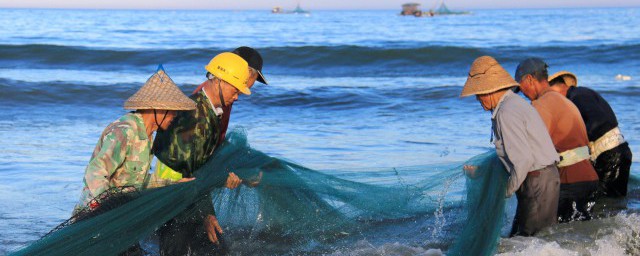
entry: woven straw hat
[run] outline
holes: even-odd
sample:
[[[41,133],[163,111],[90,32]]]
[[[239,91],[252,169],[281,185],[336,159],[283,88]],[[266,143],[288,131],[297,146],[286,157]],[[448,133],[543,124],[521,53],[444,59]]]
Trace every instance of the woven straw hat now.
[[[124,103],[124,109],[147,109],[170,110],[194,110],[196,106],[195,102],[189,98],[183,93],[166,73],[162,67],[159,67],[158,71],[150,77],[142,87]]]
[[[558,72],[557,72],[548,78],[549,83],[550,82],[555,79],[559,78],[562,79],[567,86],[572,86],[577,87],[577,79],[576,75],[570,72],[566,71],[560,71]]]
[[[472,95],[492,93],[501,89],[517,86],[519,85],[509,74],[493,57],[487,56],[483,56],[476,59],[471,66],[466,82],[461,93],[460,97],[464,97]]]

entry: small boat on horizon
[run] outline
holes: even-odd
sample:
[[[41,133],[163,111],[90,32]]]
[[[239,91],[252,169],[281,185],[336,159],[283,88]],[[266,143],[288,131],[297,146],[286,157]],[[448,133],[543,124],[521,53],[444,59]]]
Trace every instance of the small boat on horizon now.
[[[402,5],[402,10],[400,15],[405,16],[410,16],[421,17],[425,16],[430,17],[441,15],[460,15],[471,14],[467,11],[453,11],[448,8],[445,4],[443,0],[438,8],[433,8],[428,11],[423,11],[418,8],[422,4],[416,3],[406,3]]]
[[[285,10],[280,7],[275,7],[272,9],[272,13],[275,14],[304,14],[309,15],[310,13],[310,12],[305,10],[300,7],[300,4],[299,1],[295,9],[291,11],[289,11]]]

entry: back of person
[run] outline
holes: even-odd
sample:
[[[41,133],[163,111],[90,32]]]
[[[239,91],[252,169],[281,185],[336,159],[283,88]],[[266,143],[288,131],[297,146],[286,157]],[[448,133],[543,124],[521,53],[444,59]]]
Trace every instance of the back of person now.
[[[627,195],[627,191],[630,168],[632,160],[632,153],[619,128],[617,119],[612,109],[605,99],[599,94],[590,88],[582,87],[570,86],[566,93],[567,98],[573,102],[577,107],[585,123],[588,137],[590,142],[590,151],[592,163],[600,180],[599,192],[609,197],[623,197]]]
[[[557,92],[551,91],[547,91],[536,100],[532,102],[533,105],[542,116],[548,115],[549,119],[543,117],[544,122],[552,122],[546,124],[555,147],[558,153],[560,153],[580,147],[588,146],[589,141],[587,136],[585,124],[576,106],[570,101]],[[560,172],[561,183],[565,184],[592,181],[597,181],[598,177],[593,167],[587,158],[574,164],[558,168]]]
[[[570,87],[567,92],[567,98],[576,105],[585,123],[589,141],[594,141],[603,136],[605,133],[618,126],[618,121],[610,105],[596,92],[589,88],[583,87]]]
[[[588,139],[584,123],[576,106],[558,92],[547,90],[536,100],[531,103],[537,109],[545,122],[552,140],[556,149],[561,156],[561,161],[558,165],[561,183],[558,207],[558,215],[560,222],[564,222],[576,220],[591,220],[591,208],[594,204],[598,183],[598,177],[588,157]],[[580,151],[582,148],[584,156],[579,156],[575,152]],[[574,161],[570,158],[583,159]]]

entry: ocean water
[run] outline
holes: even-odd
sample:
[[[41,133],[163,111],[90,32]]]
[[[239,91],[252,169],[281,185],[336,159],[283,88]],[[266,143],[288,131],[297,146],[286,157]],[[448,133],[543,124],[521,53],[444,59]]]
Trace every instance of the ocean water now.
[[[250,97],[242,96],[234,106],[230,127],[245,127],[252,146],[271,155],[292,160],[303,165],[337,175],[350,170],[350,178],[364,182],[376,182],[366,171],[361,175],[353,171],[462,161],[490,149],[490,113],[483,111],[474,98],[458,98],[472,61],[482,55],[493,55],[512,75],[518,62],[530,56],[543,57],[550,66],[550,72],[568,70],[578,74],[580,86],[588,86],[600,92],[616,112],[621,129],[636,156],[640,155],[640,111],[640,8],[623,9],[477,10],[472,15],[426,18],[400,17],[397,11],[318,11],[308,15],[274,15],[265,11],[146,11],[52,10],[0,10],[0,168],[0,254],[5,254],[29,244],[67,218],[80,195],[84,169],[103,128],[126,112],[121,106],[161,64],[186,93],[204,81],[204,66],[215,54],[244,45],[256,48],[264,58],[263,71],[270,85],[256,84]],[[634,182],[627,202],[601,202],[621,209],[601,213],[602,218],[588,222],[561,224],[531,238],[502,238],[498,253],[506,255],[640,255],[640,183]],[[327,253],[356,255],[393,254],[438,255],[449,241],[432,241],[430,235],[404,234],[384,239],[362,240],[338,247]],[[401,223],[399,233],[413,232],[411,223]],[[634,176],[640,175],[639,161],[635,159],[631,169]],[[439,220],[435,217],[419,219],[427,224]],[[630,80],[616,80],[618,74],[630,76]]]

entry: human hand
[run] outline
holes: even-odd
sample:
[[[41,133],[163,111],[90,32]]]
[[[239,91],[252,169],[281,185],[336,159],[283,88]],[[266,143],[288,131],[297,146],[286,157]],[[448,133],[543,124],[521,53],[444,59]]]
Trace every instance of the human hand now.
[[[194,180],[196,179],[194,178],[181,178],[181,179],[176,182],[179,183],[188,182]]]
[[[222,235],[223,231],[217,219],[214,215],[208,214],[205,218],[204,223],[207,234],[210,241],[215,244],[218,245],[220,244],[218,233]]]
[[[471,178],[475,178],[476,176],[477,166],[473,165],[464,165],[463,168],[464,173],[469,177]]]
[[[237,175],[232,172],[230,172],[227,180],[224,186],[230,189],[234,189],[238,187],[242,182],[242,181]]]
[[[98,208],[99,208],[100,204],[95,200],[92,200],[89,204],[89,209],[92,211]]]
[[[261,170],[258,175],[254,178],[253,176],[250,180],[246,180],[245,178],[245,184],[249,187],[253,187],[251,188],[258,186],[260,184],[263,174],[263,173]]]

